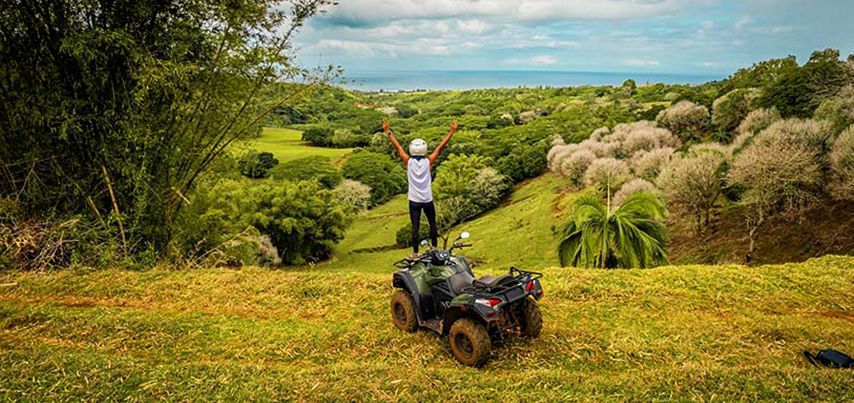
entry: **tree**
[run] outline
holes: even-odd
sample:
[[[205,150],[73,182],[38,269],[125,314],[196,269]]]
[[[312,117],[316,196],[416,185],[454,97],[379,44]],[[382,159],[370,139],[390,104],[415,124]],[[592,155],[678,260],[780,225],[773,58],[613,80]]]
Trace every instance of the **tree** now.
[[[642,268],[653,267],[667,262],[665,248],[667,241],[666,228],[663,223],[666,213],[663,203],[654,196],[642,192],[629,195],[620,206],[613,210],[596,196],[590,195],[580,196],[574,204],[571,218],[563,225],[559,232],[558,254],[561,264],[579,267],[620,268]]]
[[[699,140],[703,135],[707,129],[709,118],[709,113],[707,107],[688,101],[680,101],[674,105],[660,112],[656,119],[656,123],[661,127],[668,129],[679,137],[684,142]]]
[[[831,49],[827,50],[814,52],[809,62],[799,68],[785,71],[775,82],[764,89],[763,94],[759,101],[760,105],[767,108],[776,107],[784,117],[795,117],[806,118],[810,117],[823,100],[833,97],[846,85],[852,83],[852,72],[838,57],[838,51]]]
[[[302,140],[310,143],[315,146],[322,147],[329,147],[332,143],[332,138],[334,134],[334,130],[332,128],[324,126],[315,126],[317,127],[312,127],[304,131],[301,136]]]
[[[342,180],[342,175],[332,164],[328,157],[320,156],[316,155],[297,159],[282,164],[275,168],[271,173],[274,178],[295,181],[300,181],[315,180],[325,187],[329,189],[335,188]]]
[[[342,170],[344,177],[364,183],[371,188],[371,205],[383,204],[397,194],[404,192],[407,186],[406,174],[400,163],[394,161],[386,154],[364,151],[357,151],[350,156],[345,163]]]
[[[843,200],[854,200],[854,124],[846,130],[835,140],[830,156],[830,162],[832,175],[831,182],[831,189],[835,198]]]
[[[294,65],[293,34],[332,0],[298,0],[285,4],[272,0],[223,2],[142,0],[132,2],[47,0],[5,2],[0,9],[0,154],[0,165],[6,166],[0,195],[16,194],[30,216],[87,214],[94,221],[105,214],[115,218],[126,252],[154,250],[164,255],[172,238],[174,222],[196,182],[234,141],[257,134],[260,123],[270,112],[297,99],[309,86],[295,85],[272,101],[260,97],[273,82],[305,78],[307,72]],[[309,83],[323,78],[310,74]]]
[[[238,168],[243,175],[254,179],[261,178],[265,178],[269,176],[269,171],[280,162],[275,158],[272,153],[266,152],[259,152],[253,151],[246,154],[238,160]]]
[[[730,185],[741,186],[746,190],[739,204],[744,208],[748,232],[749,244],[745,259],[749,263],[755,252],[759,231],[768,218],[780,212],[797,212],[810,202],[816,196],[822,182],[821,149],[814,141],[802,138],[799,134],[812,126],[814,122],[800,122],[796,120],[787,120],[776,123],[756,136],[751,144],[735,157],[727,175],[727,180]]]
[[[721,194],[723,177],[722,166],[726,160],[726,155],[719,152],[699,152],[695,151],[674,159],[664,166],[656,182],[668,202],[678,207],[694,220],[695,235],[701,240],[705,240],[705,230],[710,222],[711,212]]]
[[[608,199],[610,205],[610,198],[616,190],[631,178],[628,165],[624,161],[611,158],[602,158],[593,161],[589,166],[583,177],[583,181],[586,186],[593,187]]]
[[[723,141],[727,142],[731,139],[730,134],[752,110],[756,108],[757,100],[761,94],[760,90],[753,88],[736,89],[715,100],[712,109],[712,123],[718,130],[720,135],[724,136]]]

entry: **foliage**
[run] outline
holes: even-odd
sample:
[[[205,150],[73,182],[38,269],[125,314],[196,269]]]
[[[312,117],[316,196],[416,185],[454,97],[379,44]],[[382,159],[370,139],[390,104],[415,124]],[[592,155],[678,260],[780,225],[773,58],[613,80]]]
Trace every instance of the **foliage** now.
[[[593,152],[587,149],[580,149],[562,160],[558,169],[557,172],[569,179],[572,185],[576,187],[580,187],[582,183],[584,175],[587,171],[591,164],[597,157]]]
[[[823,100],[834,96],[845,86],[852,83],[854,73],[839,59],[839,52],[829,49],[824,51],[816,51],[805,65],[796,69],[788,70],[775,81],[763,90],[763,94],[759,101],[761,105],[767,108],[776,107],[781,113],[783,117],[795,117],[806,118],[810,117]]]
[[[511,190],[511,183],[508,178],[489,166],[489,159],[474,155],[453,155],[442,165],[434,183],[434,197],[443,204],[439,213],[445,220],[454,223],[460,222],[496,207],[502,199]]]
[[[784,120],[776,123],[756,136],[753,142],[734,158],[727,177],[729,183],[743,187],[746,191],[740,203],[747,208],[746,220],[749,228],[749,247],[745,260],[750,261],[755,251],[755,242],[759,230],[768,217],[781,211],[799,210],[813,200],[821,185],[822,179],[821,146],[814,141],[820,137],[821,125],[814,122],[793,120]]]
[[[53,214],[95,222],[101,215],[115,215],[124,247],[132,254],[146,254],[153,250],[163,257],[173,235],[173,226],[185,196],[234,140],[256,136],[260,122],[267,112],[298,97],[307,86],[293,86],[274,100],[261,99],[265,88],[277,81],[297,79],[306,72],[293,66],[292,34],[330,0],[303,0],[284,4],[271,0],[224,2],[139,0],[128,4],[96,0],[90,1],[4,2],[0,16],[0,121],[0,161],[9,168],[0,187],[0,195],[18,194],[26,214],[34,217]]]
[[[707,129],[709,118],[709,113],[707,107],[688,101],[681,101],[660,112],[656,118],[656,122],[659,126],[667,129],[674,133],[684,142],[701,139]]]
[[[310,143],[315,146],[324,147],[328,147],[332,145],[332,136],[334,135],[334,131],[332,128],[324,126],[313,126],[315,127],[310,127],[303,131],[302,136],[302,140]]]
[[[311,156],[290,161],[280,165],[271,172],[275,179],[283,179],[293,181],[317,180],[320,184],[329,189],[336,187],[342,180],[342,175],[331,163],[328,157],[320,156]]]
[[[269,176],[269,171],[280,162],[271,154],[273,153],[252,151],[241,157],[238,161],[238,168],[241,174],[250,178],[265,178]]]
[[[647,193],[655,196],[659,196],[659,191],[655,185],[644,179],[635,178],[622,185],[619,190],[614,195],[611,201],[612,207],[622,205],[626,198],[636,193]]]
[[[831,124],[834,134],[840,133],[854,123],[854,84],[844,87],[835,97],[823,101],[816,110],[814,115],[815,119],[827,121]]]
[[[546,147],[541,143],[531,145],[521,145],[507,155],[499,158],[496,162],[496,167],[501,173],[509,178],[514,182],[518,182],[528,178],[532,178],[538,176],[545,170],[547,160],[543,157],[546,152]]]
[[[206,192],[197,194],[194,202],[184,211],[179,239],[184,245],[182,249],[196,257],[208,255],[213,251],[221,252],[237,264],[253,264],[259,262],[259,253],[265,248],[258,235],[268,236],[270,243],[277,249],[284,265],[295,265],[323,260],[331,255],[332,245],[342,239],[349,220],[345,207],[341,205],[335,192],[324,188],[314,181],[298,182],[278,182],[266,181],[249,184],[237,181],[225,181]]]
[[[601,158],[593,161],[588,168],[583,177],[583,182],[586,186],[594,188],[602,194],[609,198],[618,189],[626,182],[631,179],[629,167],[624,161],[611,158]]]
[[[755,63],[751,67],[740,69],[727,79],[727,85],[734,89],[739,89],[755,87],[762,88],[770,87],[776,83],[778,79],[798,69],[798,65],[795,56],[790,55],[784,58],[772,59]]]
[[[341,205],[356,212],[365,210],[370,206],[371,196],[371,189],[369,186],[355,180],[345,179],[335,187],[336,194]]]
[[[579,197],[573,206],[572,217],[560,228],[558,249],[561,264],[585,267],[614,268],[644,268],[656,266],[667,262],[665,248],[667,241],[667,233],[663,221],[666,215],[666,211],[662,202],[652,195],[640,192],[628,196],[621,205],[612,211],[599,197],[587,195]]]
[[[834,196],[839,199],[848,200],[854,200],[854,125],[852,125],[839,136],[834,143],[830,155],[830,163],[832,175],[831,182],[831,188]]]
[[[713,103],[711,123],[718,129],[720,135],[725,136],[721,139],[725,142],[729,142],[731,132],[737,128],[738,126],[750,112],[756,108],[757,104],[757,100],[761,94],[760,90],[753,88],[747,88],[745,89],[736,89],[719,98]]]
[[[696,232],[700,237],[710,222],[710,213],[722,192],[722,186],[723,174],[722,167],[726,160],[726,155],[716,152],[700,152],[694,151],[675,158],[664,166],[656,182],[669,203],[682,209],[689,217],[693,218]]]
[[[351,155],[344,164],[342,171],[344,177],[361,182],[371,188],[371,204],[375,205],[386,202],[395,195],[404,192],[407,188],[407,181],[405,172],[400,164],[395,162],[387,155],[366,151],[358,151]]]
[[[649,181],[655,181],[658,177],[662,169],[670,160],[675,150],[669,147],[655,149],[650,151],[643,151],[634,154],[630,160],[629,164],[634,174],[639,178]]]

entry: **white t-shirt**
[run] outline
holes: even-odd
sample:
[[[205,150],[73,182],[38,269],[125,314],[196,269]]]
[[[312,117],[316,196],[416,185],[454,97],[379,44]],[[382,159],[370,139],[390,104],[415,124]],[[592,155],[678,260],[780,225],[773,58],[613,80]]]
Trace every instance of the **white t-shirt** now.
[[[430,169],[430,162],[428,157],[411,157],[408,162],[407,172],[408,180],[408,197],[410,201],[422,203],[427,203],[433,201],[432,190],[432,179]]]

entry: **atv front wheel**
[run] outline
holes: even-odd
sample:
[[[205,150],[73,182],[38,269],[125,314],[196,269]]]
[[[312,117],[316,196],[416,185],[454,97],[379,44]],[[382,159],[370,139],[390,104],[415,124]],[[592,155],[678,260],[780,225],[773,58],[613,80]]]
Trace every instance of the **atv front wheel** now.
[[[469,318],[461,318],[454,322],[449,333],[449,341],[453,355],[462,363],[469,366],[480,366],[485,363],[491,351],[491,342],[486,328],[481,324]]]
[[[417,328],[417,321],[414,304],[408,293],[402,290],[397,290],[393,296],[390,304],[392,320],[395,326],[400,329],[407,332],[414,332]]]
[[[520,327],[522,337],[536,338],[539,336],[542,328],[542,318],[539,306],[535,300],[529,297],[524,303],[521,308]]]

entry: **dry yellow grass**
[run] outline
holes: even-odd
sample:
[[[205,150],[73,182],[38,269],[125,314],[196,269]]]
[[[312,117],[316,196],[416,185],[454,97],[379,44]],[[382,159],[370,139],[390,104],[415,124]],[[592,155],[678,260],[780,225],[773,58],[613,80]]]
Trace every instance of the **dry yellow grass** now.
[[[554,268],[545,270],[544,329],[540,340],[513,342],[497,349],[485,369],[462,367],[451,356],[446,341],[428,332],[404,333],[394,329],[387,314],[392,269],[364,273],[357,267],[326,272],[318,268],[292,272],[252,268],[241,270],[64,271],[53,273],[0,273],[0,400],[307,400],[542,400],[854,400],[851,371],[813,368],[800,356],[802,350],[832,347],[851,353],[854,346],[854,258],[829,256],[804,263],[747,268],[742,266],[677,266],[646,270],[608,271]]]

